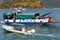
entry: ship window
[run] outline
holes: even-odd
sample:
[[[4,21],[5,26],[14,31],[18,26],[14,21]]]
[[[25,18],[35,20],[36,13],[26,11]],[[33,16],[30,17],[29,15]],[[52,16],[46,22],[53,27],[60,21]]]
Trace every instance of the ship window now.
[[[4,19],[11,19],[15,16],[12,14],[8,15],[3,15]]]

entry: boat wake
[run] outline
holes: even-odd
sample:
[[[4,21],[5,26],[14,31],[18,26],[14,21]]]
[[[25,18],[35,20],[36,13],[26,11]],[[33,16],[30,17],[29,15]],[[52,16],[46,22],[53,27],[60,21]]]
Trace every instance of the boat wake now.
[[[40,36],[44,36],[51,37],[55,37],[55,35],[53,34],[42,34],[36,33],[31,35]]]
[[[6,23],[4,21],[0,21],[0,23]]]

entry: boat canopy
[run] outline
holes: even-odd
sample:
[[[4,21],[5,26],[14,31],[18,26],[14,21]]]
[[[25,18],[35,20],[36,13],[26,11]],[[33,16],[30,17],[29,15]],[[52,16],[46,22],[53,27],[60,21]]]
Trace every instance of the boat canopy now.
[[[35,18],[35,13],[23,13],[21,14],[16,14],[16,18],[19,19],[28,19]]]
[[[4,19],[11,19],[15,16],[16,19],[28,19],[35,18],[35,17],[37,13],[16,13],[18,14],[14,13],[6,13],[3,15]],[[15,14],[15,15],[14,16],[14,14]]]

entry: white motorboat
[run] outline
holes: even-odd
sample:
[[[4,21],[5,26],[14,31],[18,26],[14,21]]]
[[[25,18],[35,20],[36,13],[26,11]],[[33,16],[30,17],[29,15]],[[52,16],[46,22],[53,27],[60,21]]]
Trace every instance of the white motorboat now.
[[[18,30],[14,29],[14,27],[12,26],[2,25],[2,28],[8,31],[15,33],[25,34],[26,35],[30,35],[35,33],[35,29],[27,30],[29,31],[25,32]]]

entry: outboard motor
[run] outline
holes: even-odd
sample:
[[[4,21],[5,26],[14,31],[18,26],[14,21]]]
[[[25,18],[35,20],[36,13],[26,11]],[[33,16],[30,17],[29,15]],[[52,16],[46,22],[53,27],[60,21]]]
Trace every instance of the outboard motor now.
[[[35,33],[35,29],[31,29],[31,32],[34,33]]]

